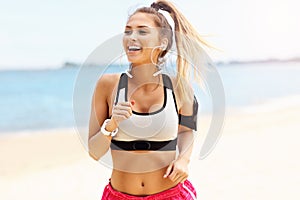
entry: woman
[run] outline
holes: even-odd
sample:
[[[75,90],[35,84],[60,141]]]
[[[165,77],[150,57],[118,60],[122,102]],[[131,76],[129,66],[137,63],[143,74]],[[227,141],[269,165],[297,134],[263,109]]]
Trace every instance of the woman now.
[[[190,65],[185,57],[187,54],[190,61],[197,57],[201,49],[200,44],[205,44],[195,30],[181,13],[170,2],[159,0],[150,6],[137,9],[128,19],[123,38],[123,44],[128,60],[131,64],[129,70],[122,74],[109,74],[103,75],[97,84],[93,98],[89,129],[89,153],[95,160],[99,160],[110,148],[113,162],[113,169],[110,181],[104,190],[102,199],[178,199],[196,199],[196,192],[191,183],[187,180],[188,174],[188,166],[192,150],[193,138],[193,130],[196,130],[198,105],[192,89],[187,83]],[[176,45],[178,54],[177,59],[177,74],[174,78],[162,73],[160,67],[167,52],[171,49],[173,34],[175,34]],[[174,32],[161,10],[167,11],[174,21]],[[176,145],[178,149],[178,155],[176,155]]]

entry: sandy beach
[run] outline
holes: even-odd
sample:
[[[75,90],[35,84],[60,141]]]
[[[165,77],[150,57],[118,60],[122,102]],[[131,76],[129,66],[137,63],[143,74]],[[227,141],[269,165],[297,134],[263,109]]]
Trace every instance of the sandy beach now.
[[[198,137],[190,166],[190,179],[196,187],[198,194],[198,199],[220,200],[229,199],[241,199],[245,200],[264,199],[300,199],[300,194],[299,190],[300,184],[299,172],[300,166],[299,154],[300,150],[299,142],[300,138],[299,134],[300,128],[299,118],[300,114],[300,96],[295,96],[241,109],[227,109],[226,119],[221,138],[212,153],[202,160],[197,159],[205,136],[205,129],[201,129]],[[94,200],[100,199],[103,187],[107,182],[110,175],[110,169],[91,159],[81,143],[75,129],[40,131],[16,133],[0,133],[0,200],[17,200],[22,199],[27,200],[81,200],[85,199]],[[205,127],[205,120],[202,121],[203,127]]]

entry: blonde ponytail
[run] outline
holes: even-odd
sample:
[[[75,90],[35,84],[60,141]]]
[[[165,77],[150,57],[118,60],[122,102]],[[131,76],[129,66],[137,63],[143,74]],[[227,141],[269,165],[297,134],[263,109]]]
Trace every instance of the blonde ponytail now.
[[[193,68],[192,74],[194,75],[193,77],[196,83],[202,88],[204,87],[205,71],[208,70],[208,57],[202,47],[214,48],[206,42],[202,38],[196,30],[185,17],[173,4],[168,1],[164,0],[158,0],[149,7],[143,7],[136,10],[131,16],[138,12],[150,14],[154,15],[154,22],[156,23],[157,27],[161,28],[161,36],[168,38],[168,45],[165,51],[162,52],[161,57],[164,57],[169,50],[171,50],[172,45],[173,41],[173,33],[172,28],[163,14],[160,13],[159,10],[163,10],[168,12],[172,18],[174,22],[174,29],[176,45],[177,54],[176,65],[177,63],[176,84],[175,88],[177,88],[179,100],[182,102],[189,101],[193,100],[193,94],[192,87],[188,84],[190,81],[191,68]]]
[[[160,7],[169,12],[174,22],[174,28],[177,53],[177,83],[179,94],[179,98],[184,101],[187,100],[191,100],[193,97],[187,85],[190,79],[191,67],[193,67],[193,71],[194,79],[202,89],[204,86],[204,82],[205,70],[207,70],[207,57],[202,46],[214,48],[206,42],[199,34],[196,30],[186,18],[173,4],[168,1],[162,0],[155,1]]]

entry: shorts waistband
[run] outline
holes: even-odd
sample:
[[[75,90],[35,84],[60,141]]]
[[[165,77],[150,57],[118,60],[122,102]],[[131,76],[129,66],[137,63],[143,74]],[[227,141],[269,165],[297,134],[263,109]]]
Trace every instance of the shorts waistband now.
[[[106,186],[105,190],[117,200],[122,200],[126,199],[135,200],[160,199],[164,199],[173,197],[177,195],[181,190],[185,190],[185,188],[183,187],[186,186],[191,186],[191,184],[187,179],[184,183],[181,183],[180,183],[173,187],[164,191],[154,194],[146,196],[137,196],[124,193],[117,191],[114,189],[112,187],[110,183],[106,185]]]

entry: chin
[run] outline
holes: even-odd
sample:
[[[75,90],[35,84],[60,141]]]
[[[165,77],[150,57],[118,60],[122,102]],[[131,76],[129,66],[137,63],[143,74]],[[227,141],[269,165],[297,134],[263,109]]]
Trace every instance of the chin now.
[[[129,62],[134,65],[139,65],[144,62],[140,61],[142,60],[137,59],[128,58],[128,62]]]

